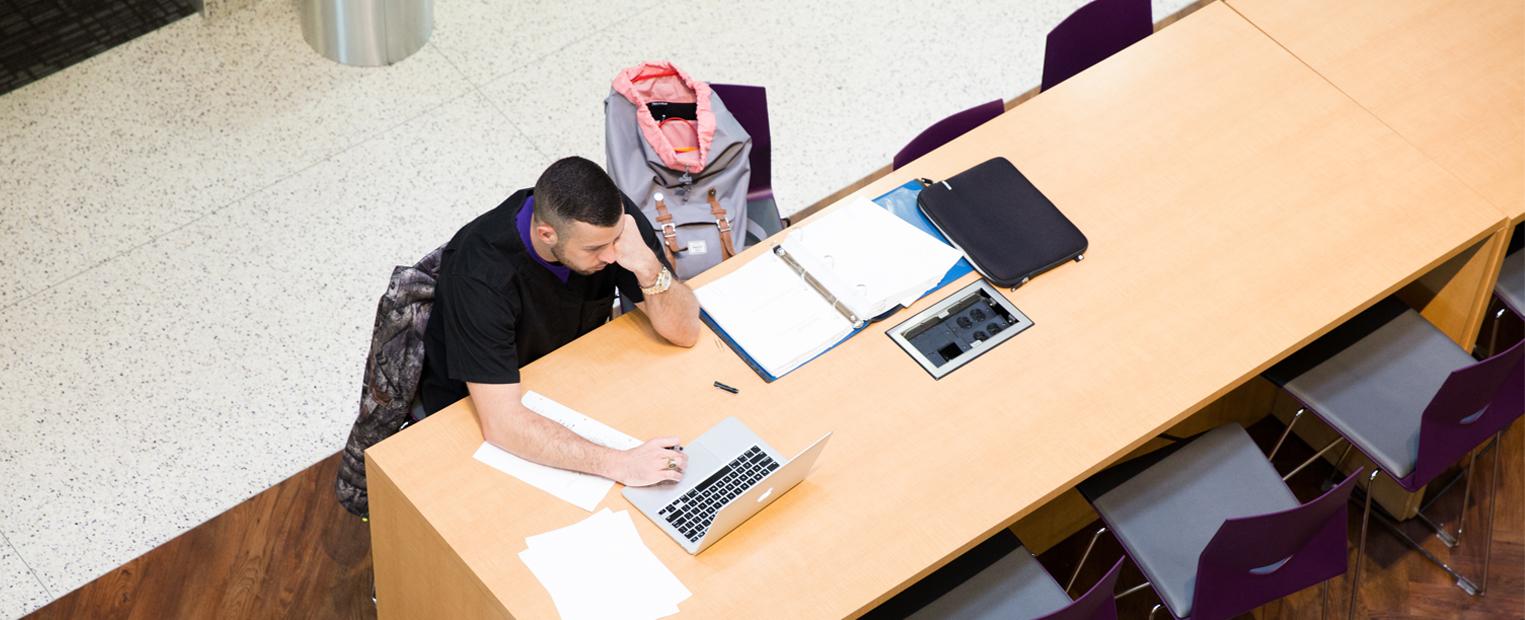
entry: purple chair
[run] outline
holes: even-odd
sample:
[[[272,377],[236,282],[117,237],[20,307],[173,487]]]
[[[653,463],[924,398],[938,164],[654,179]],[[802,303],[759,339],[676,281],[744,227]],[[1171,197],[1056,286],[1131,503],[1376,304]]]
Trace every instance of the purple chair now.
[[[1119,594],[1119,598],[1152,586],[1163,602],[1151,610],[1151,619],[1162,607],[1177,618],[1227,619],[1307,587],[1322,584],[1327,615],[1328,581],[1346,571],[1346,525],[1348,500],[1357,478],[1355,473],[1318,498],[1301,504],[1241,426],[1229,423],[1187,441],[1129,479],[1097,495],[1081,490],[1149,581]]]
[[[930,126],[914,138],[893,157],[891,169],[898,169],[931,151],[1000,115],[1004,110],[1003,101],[996,99],[954,114]]]
[[[741,125],[752,138],[752,149],[749,159],[751,166],[748,194],[748,218],[756,227],[749,226],[748,232],[754,237],[748,244],[755,243],[780,231],[786,224],[779,214],[771,186],[771,138],[767,102],[766,89],[760,86],[721,84],[711,83],[711,88]]]
[[[1525,342],[1478,362],[1417,313],[1389,297],[1268,370],[1265,375],[1303,403],[1276,444],[1278,448],[1306,410],[1314,413],[1341,436],[1289,473],[1289,477],[1343,441],[1348,443],[1336,467],[1348,456],[1351,447],[1357,448],[1377,466],[1368,477],[1368,488],[1382,472],[1408,492],[1420,490],[1469,453],[1462,513],[1470,498],[1471,475],[1480,447],[1491,438],[1495,451],[1487,534],[1490,550],[1497,493],[1499,456],[1496,448],[1501,432],[1525,412]],[[1472,582],[1435,557],[1379,514],[1379,520],[1457,580],[1456,585],[1473,596],[1485,593],[1491,555],[1486,550],[1481,584]],[[1367,492],[1349,612],[1355,614],[1372,496]],[[1424,516],[1421,506],[1420,519],[1431,526],[1447,546],[1457,545],[1463,531],[1459,525],[1454,536]]]
[[[1041,90],[1048,90],[1063,81],[1153,33],[1152,15],[1149,0],[1095,0],[1078,9],[1052,30],[1047,37]]]
[[[1116,604],[1113,595],[1122,565],[1121,559],[1086,593],[1073,601],[1037,560],[1024,548],[1018,548],[911,615],[911,620],[974,620],[978,619],[1001,620],[1117,620]]]

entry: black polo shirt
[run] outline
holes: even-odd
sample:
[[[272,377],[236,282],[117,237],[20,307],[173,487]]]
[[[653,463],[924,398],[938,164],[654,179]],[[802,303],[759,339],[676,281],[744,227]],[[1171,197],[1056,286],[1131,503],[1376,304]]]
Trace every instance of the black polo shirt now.
[[[518,231],[517,218],[532,190],[519,190],[498,206],[461,228],[444,249],[434,303],[425,334],[425,357],[420,390],[424,410],[431,414],[469,395],[466,382],[493,384],[519,383],[519,369],[608,321],[615,290],[634,303],[643,299],[636,276],[616,263],[586,277],[573,272],[564,281],[534,257]],[[665,264],[657,235],[635,205],[625,197],[624,210],[633,216],[644,241]]]

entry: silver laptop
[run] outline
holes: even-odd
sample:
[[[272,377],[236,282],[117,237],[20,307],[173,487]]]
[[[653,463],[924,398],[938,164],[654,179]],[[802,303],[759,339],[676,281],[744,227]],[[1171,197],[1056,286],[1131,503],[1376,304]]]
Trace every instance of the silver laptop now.
[[[798,484],[808,473],[832,433],[827,433],[791,460],[783,458],[735,417],[727,417],[683,448],[689,460],[683,480],[644,487],[625,487],[623,495],[646,516],[691,554],[698,554]]]

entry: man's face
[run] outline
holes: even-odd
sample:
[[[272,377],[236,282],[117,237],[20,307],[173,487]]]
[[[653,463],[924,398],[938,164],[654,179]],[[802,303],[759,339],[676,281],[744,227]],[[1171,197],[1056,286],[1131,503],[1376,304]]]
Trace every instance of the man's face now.
[[[623,231],[623,226],[600,227],[585,222],[571,220],[562,226],[562,230],[558,231],[550,225],[541,224],[536,231],[548,245],[555,260],[573,271],[583,275],[593,274],[616,262],[619,256],[615,245]]]

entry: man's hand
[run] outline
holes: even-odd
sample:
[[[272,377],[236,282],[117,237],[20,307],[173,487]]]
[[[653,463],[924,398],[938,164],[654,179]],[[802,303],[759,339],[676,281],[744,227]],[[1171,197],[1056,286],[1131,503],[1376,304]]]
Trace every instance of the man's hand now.
[[[647,315],[658,334],[671,343],[683,347],[691,347],[697,343],[701,327],[698,301],[686,284],[678,280],[675,275],[671,285],[664,293],[643,298],[636,306]],[[645,242],[641,235],[635,219],[628,213],[623,218],[623,231],[615,246],[618,254],[617,263],[635,275],[639,286],[644,289],[655,285],[663,267],[663,263]]]
[[[681,481],[688,458],[683,452],[671,449],[679,444],[678,437],[670,436],[653,439],[629,450],[617,452],[608,467],[607,477],[629,486],[646,486],[665,481]],[[669,462],[674,464],[674,468],[669,468]]]
[[[616,243],[617,258],[616,262],[636,276],[639,284],[643,288],[653,286],[656,282],[662,267],[661,263],[644,240],[632,215],[627,213],[622,216],[623,231]]]

